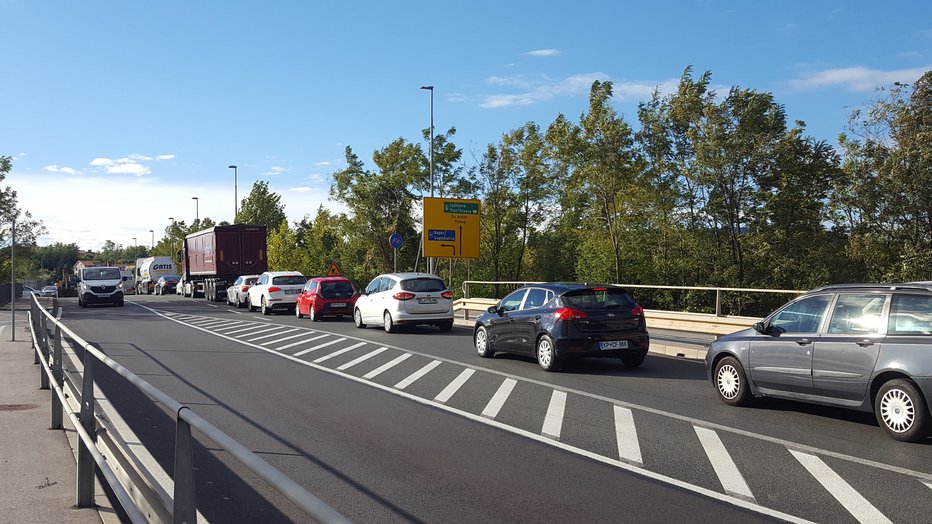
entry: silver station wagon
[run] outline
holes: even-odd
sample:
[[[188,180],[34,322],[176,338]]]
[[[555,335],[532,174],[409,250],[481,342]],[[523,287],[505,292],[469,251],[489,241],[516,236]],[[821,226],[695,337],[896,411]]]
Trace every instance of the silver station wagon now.
[[[754,396],[768,396],[847,408],[874,413],[880,425],[891,438],[903,441],[920,442],[926,440],[931,428],[929,406],[932,402],[932,282],[900,284],[852,284],[829,286],[813,290],[788,303],[751,328],[722,337],[711,344],[706,359],[708,373],[720,400],[731,405],[748,405]]]

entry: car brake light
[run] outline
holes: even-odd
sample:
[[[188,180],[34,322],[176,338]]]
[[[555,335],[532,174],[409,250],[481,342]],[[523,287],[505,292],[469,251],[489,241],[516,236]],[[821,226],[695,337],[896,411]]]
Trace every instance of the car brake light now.
[[[566,321],[574,319],[584,319],[588,318],[588,314],[586,312],[570,308],[565,307],[561,308],[554,312],[554,316],[560,320]]]
[[[643,308],[639,305],[635,305],[631,312],[632,316],[643,316],[644,312]]]
[[[607,291],[607,288],[603,287],[600,287],[596,288],[592,288],[593,291]]]
[[[453,298],[453,294],[452,292],[448,290],[441,293],[441,297],[442,297],[445,299],[451,299]]]
[[[269,287],[268,290],[270,292],[274,292],[281,291],[281,288],[277,287]]]
[[[242,286],[242,287],[241,291],[245,292],[246,291],[251,287],[249,286]]]
[[[413,293],[405,292],[398,292],[393,295],[393,298],[397,300],[404,301],[409,300],[415,298],[415,296]]]

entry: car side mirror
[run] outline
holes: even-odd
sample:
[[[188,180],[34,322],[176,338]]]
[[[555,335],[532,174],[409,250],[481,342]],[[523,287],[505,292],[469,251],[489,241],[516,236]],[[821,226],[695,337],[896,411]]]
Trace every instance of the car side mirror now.
[[[770,330],[768,325],[766,323],[762,322],[758,322],[752,325],[754,330],[761,334],[769,334]]]
[[[501,315],[501,311],[498,306],[491,306],[487,309],[488,313]]]

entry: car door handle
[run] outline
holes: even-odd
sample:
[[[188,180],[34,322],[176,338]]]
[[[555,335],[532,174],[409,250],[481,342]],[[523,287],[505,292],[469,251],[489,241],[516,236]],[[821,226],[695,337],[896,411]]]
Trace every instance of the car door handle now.
[[[810,339],[806,338],[802,338],[795,342],[800,346],[804,346],[808,345],[812,343]]]
[[[869,339],[865,339],[857,342],[855,343],[861,347],[868,347],[874,344],[874,341]]]

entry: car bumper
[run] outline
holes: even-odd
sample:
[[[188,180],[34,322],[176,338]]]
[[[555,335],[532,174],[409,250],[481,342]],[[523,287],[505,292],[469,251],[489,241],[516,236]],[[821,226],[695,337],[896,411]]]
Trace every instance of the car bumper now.
[[[333,307],[332,304],[327,303],[320,305],[315,305],[315,315],[319,316],[332,315],[344,315],[351,316],[353,313],[354,303],[346,302],[344,306]]]
[[[82,301],[88,304],[101,303],[118,303],[122,301],[124,296],[123,291],[118,291],[108,294],[101,294],[90,292],[85,292],[81,295]]]
[[[558,354],[569,356],[618,358],[645,355],[649,350],[649,338],[646,334],[634,337],[600,338],[587,337],[581,338],[559,339],[555,340],[556,347]],[[600,349],[600,342],[624,340],[628,342],[628,347],[619,349]]]
[[[454,317],[452,310],[446,313],[424,314],[412,314],[401,311],[392,312],[392,319],[394,323],[399,325],[404,324],[410,325],[419,324],[426,324],[435,325],[447,322],[452,322]]]

